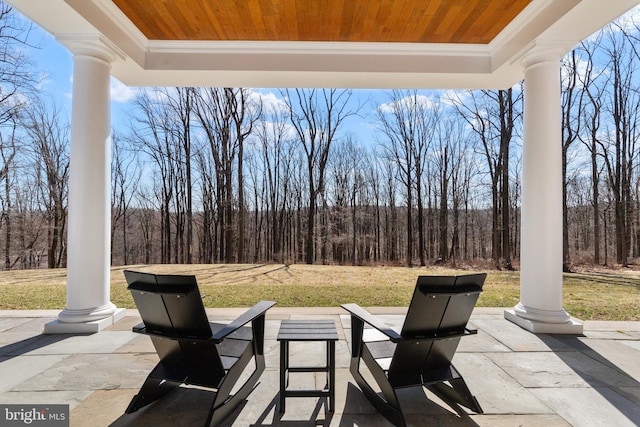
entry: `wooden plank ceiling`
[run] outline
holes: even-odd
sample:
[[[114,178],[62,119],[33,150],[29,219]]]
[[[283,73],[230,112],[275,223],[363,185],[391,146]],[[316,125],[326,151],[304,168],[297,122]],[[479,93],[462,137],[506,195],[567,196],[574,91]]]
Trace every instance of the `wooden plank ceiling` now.
[[[464,43],[487,44],[516,16],[529,4],[532,0],[144,0],[112,0],[149,40],[270,41],[394,42],[423,43]]]

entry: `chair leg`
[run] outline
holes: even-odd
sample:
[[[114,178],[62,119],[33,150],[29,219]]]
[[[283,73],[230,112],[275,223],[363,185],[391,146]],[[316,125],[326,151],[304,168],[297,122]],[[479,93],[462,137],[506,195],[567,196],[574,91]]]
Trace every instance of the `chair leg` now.
[[[143,407],[157,400],[172,391],[180,385],[178,383],[149,375],[137,395],[136,394],[124,412],[128,414],[134,412]]]
[[[427,387],[446,402],[454,402],[475,412],[482,415],[483,411],[475,396],[474,397],[462,377],[458,375],[459,377],[448,380],[449,385],[443,382],[429,385]]]
[[[229,371],[218,388],[215,398],[211,406],[205,426],[215,427],[234,410],[237,405],[247,398],[254,389],[265,368],[265,363],[264,354],[254,354],[250,345]],[[253,357],[255,361],[255,368],[252,374],[237,392],[233,395],[230,394],[234,386]]]
[[[388,381],[384,372],[377,364],[364,347],[362,358],[380,387],[385,398],[383,399],[370,385],[364,378],[359,370],[360,357],[352,357],[350,367],[350,372],[363,393],[376,409],[386,418],[397,427],[406,427],[406,422],[402,413],[396,392]],[[374,364],[366,363],[369,357]]]

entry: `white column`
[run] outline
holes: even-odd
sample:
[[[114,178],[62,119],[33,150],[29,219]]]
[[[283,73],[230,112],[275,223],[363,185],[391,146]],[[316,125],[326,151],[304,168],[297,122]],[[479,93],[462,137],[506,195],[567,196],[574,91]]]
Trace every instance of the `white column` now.
[[[521,302],[512,310],[504,313],[508,319],[533,332],[582,333],[582,325],[575,322],[563,308],[562,243],[562,181],[560,55],[552,51],[534,51],[525,56],[524,88],[524,128],[521,221]]]
[[[74,58],[69,189],[67,287],[66,308],[58,315],[58,321],[46,325],[44,333],[96,331],[113,323],[115,314],[120,312],[110,300],[110,227],[111,215],[110,192],[111,171],[110,132],[110,72],[113,55],[97,41],[86,43],[79,43],[72,50]]]

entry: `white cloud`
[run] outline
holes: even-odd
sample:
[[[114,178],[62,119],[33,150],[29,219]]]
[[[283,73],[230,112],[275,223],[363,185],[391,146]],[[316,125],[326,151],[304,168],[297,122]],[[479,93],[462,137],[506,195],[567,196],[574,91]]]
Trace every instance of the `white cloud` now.
[[[122,103],[126,103],[132,100],[135,96],[137,92],[137,89],[129,87],[125,85],[115,78],[111,76],[110,85],[110,96],[112,101]]]
[[[437,104],[431,97],[426,95],[417,94],[415,95],[407,96],[399,100],[394,100],[380,104],[378,107],[379,111],[386,114],[391,113],[399,109],[408,110],[413,110],[414,106],[428,110],[434,108]]]
[[[453,106],[466,103],[471,97],[470,92],[466,90],[454,90],[448,89],[450,90],[445,90],[441,92],[440,98],[440,102],[447,106]]]
[[[281,113],[286,112],[288,108],[284,100],[277,94],[273,92],[269,91],[264,92],[253,89],[250,89],[249,96],[249,100],[255,100],[257,103],[262,102],[263,110],[268,113],[272,112]]]

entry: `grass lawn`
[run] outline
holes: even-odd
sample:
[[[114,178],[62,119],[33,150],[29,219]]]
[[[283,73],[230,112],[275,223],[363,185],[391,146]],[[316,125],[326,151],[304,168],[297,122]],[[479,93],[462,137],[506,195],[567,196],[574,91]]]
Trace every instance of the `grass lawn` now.
[[[337,306],[343,303],[354,302],[364,306],[406,306],[411,296],[417,275],[432,275],[464,274],[470,272],[437,267],[424,268],[285,265],[268,264],[252,265],[159,265],[126,267],[135,270],[169,274],[196,274],[206,307],[247,307],[262,299],[277,301],[279,307],[296,306],[306,307],[319,306]],[[564,308],[573,316],[583,320],[640,320],[640,272],[627,270],[607,270],[607,271],[564,274]],[[66,273],[65,269],[45,270],[0,271],[0,309],[63,309],[65,305]],[[477,305],[487,307],[512,307],[519,302],[519,272],[488,271],[488,277]],[[111,299],[118,307],[135,308],[122,273],[124,267],[113,267],[111,273]]]

